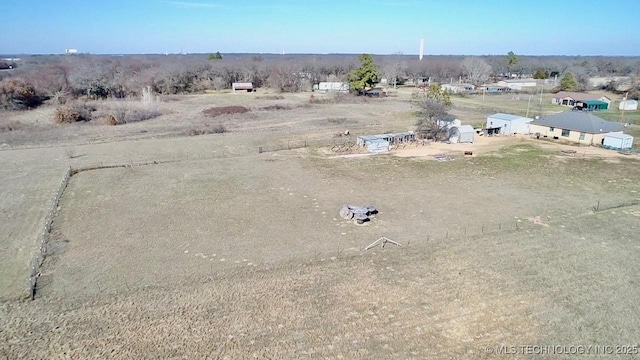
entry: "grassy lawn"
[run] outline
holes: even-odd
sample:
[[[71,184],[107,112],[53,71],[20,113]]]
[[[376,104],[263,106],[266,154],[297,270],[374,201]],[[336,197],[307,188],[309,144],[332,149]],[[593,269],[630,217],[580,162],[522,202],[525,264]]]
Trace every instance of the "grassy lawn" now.
[[[628,122],[632,124],[640,125],[640,111],[625,111],[624,114],[617,108],[617,104],[613,103],[611,108],[605,111],[594,113],[598,116],[604,119],[611,121],[618,122],[622,119],[623,122]]]

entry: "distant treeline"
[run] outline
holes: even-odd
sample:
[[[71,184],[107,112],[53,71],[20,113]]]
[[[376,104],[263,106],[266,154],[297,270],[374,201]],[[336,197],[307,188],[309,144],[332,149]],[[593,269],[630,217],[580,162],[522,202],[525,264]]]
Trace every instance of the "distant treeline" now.
[[[123,98],[140,96],[143,88],[149,86],[157,94],[187,94],[213,90],[229,89],[233,82],[251,82],[258,87],[268,87],[276,91],[295,92],[311,90],[313,84],[323,81],[344,81],[348,73],[360,65],[356,54],[305,55],[243,54],[222,54],[224,58],[212,60],[211,54],[167,55],[42,55],[22,56],[13,69],[0,71],[0,109],[32,107],[47,99],[60,103],[73,98]],[[509,74],[532,77],[534,73],[560,76],[571,71],[583,88],[587,87],[589,77],[639,76],[640,72],[640,57],[517,56],[516,61],[509,61],[507,55],[471,57],[487,64],[483,69],[490,72],[485,78],[499,78]],[[429,78],[434,82],[447,82],[468,79],[470,70],[463,63],[470,57],[460,56],[427,56],[420,62],[417,56],[399,55],[378,55],[373,57],[380,70],[381,76],[391,83],[401,84],[408,79]]]

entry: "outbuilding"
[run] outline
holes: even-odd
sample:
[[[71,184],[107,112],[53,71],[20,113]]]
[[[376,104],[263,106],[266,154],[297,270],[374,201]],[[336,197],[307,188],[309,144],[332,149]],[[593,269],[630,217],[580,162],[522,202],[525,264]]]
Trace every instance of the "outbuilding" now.
[[[474,141],[475,129],[470,125],[462,125],[458,126],[454,126],[449,129],[448,137],[450,142],[455,143],[473,143]]]
[[[374,139],[366,142],[366,147],[369,152],[376,153],[381,152],[385,152],[389,151],[389,143],[387,140],[381,139]]]
[[[256,90],[251,82],[235,82],[233,83],[232,84],[232,90],[235,94],[236,90],[239,90],[245,91],[248,92],[252,92]]]
[[[609,105],[608,103],[600,100],[585,100],[581,101],[577,101],[575,107],[578,109],[589,111],[600,111],[607,110]]]
[[[319,82],[319,83],[313,86],[313,90],[316,90],[324,92],[329,92],[333,91],[338,92],[348,92],[349,90],[349,84],[345,82]]]
[[[633,136],[622,133],[607,133],[604,137],[602,145],[604,148],[620,150],[625,150],[633,148]]]
[[[501,113],[497,113],[487,117],[487,121],[485,129],[488,135],[501,134],[506,134],[510,135],[515,134],[529,134],[529,125],[534,119],[515,115]]]
[[[638,101],[636,100],[630,99],[628,100],[624,100],[620,102],[619,107],[620,110],[633,111],[638,109]]]

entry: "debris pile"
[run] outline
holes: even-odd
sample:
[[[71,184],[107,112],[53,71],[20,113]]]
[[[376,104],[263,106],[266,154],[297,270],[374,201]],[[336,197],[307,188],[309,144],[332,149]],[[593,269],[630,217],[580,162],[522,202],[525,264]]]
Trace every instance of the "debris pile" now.
[[[342,206],[339,212],[341,217],[346,220],[350,220],[353,219],[355,224],[361,225],[367,222],[378,213],[377,209],[373,206],[369,205],[361,206],[346,205],[346,204]]]

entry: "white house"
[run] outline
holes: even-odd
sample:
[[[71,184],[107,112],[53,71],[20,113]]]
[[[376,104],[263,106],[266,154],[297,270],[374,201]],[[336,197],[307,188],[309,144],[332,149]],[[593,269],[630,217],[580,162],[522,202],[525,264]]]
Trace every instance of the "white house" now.
[[[488,135],[499,134],[529,134],[529,123],[531,123],[534,119],[515,115],[501,113],[497,113],[487,117],[487,122],[485,128]]]
[[[622,110],[633,111],[638,109],[638,101],[636,100],[631,99],[629,100],[625,100],[621,101],[619,105],[619,109]]]
[[[605,102],[608,106],[611,102],[611,99],[606,96],[602,95],[598,95],[585,93],[560,91],[552,97],[552,104],[554,104],[573,107],[573,106],[577,105],[577,102],[592,101],[600,101]]]

